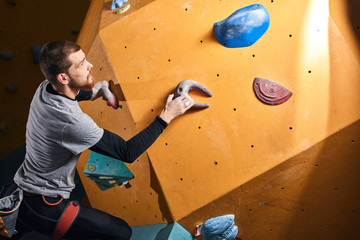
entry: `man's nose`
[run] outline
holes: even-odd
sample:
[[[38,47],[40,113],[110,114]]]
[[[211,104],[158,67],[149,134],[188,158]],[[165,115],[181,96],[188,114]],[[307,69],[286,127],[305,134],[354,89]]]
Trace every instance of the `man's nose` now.
[[[89,71],[93,68],[93,66],[89,61],[88,63],[88,67]]]

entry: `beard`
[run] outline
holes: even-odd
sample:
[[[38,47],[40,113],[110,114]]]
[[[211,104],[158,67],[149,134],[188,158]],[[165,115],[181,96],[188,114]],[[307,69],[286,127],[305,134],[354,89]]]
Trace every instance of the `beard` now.
[[[92,87],[93,89],[95,83],[94,80],[94,79],[91,72],[90,72],[86,78],[86,82],[81,84],[73,82],[70,82],[69,87],[72,88],[77,88],[84,91],[88,91],[92,90]]]
[[[94,87],[95,81],[94,83],[94,79],[91,72],[90,72],[88,76],[87,75],[87,80],[85,85],[80,88],[80,90],[90,91]]]

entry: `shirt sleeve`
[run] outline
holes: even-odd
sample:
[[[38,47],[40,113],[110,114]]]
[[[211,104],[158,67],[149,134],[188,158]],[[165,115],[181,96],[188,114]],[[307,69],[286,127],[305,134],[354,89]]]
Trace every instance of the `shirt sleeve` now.
[[[88,91],[86,91],[80,90],[78,94],[75,99],[75,100],[79,101],[90,100],[93,94],[92,90]]]
[[[87,115],[83,114],[82,116],[77,116],[77,118],[73,118],[68,122],[65,125],[61,133],[62,145],[74,154],[76,155],[80,153],[89,148],[99,141],[103,135],[104,131],[102,128],[98,127],[96,123]]]
[[[157,116],[155,120],[146,128],[129,140],[125,141],[124,139],[117,135],[109,131],[105,130],[103,135],[101,139],[93,146],[89,149],[95,152],[130,163],[134,162],[137,158],[151,146],[167,126],[166,122],[158,116]]]

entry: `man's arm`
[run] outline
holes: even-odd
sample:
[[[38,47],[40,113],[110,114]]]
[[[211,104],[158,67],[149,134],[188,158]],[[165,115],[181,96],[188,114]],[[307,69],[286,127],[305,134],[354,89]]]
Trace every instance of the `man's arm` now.
[[[78,101],[91,100],[93,101],[100,97],[101,97],[106,101],[108,105],[116,109],[118,108],[118,102],[116,97],[109,89],[109,84],[108,82],[104,80],[104,81],[97,82],[94,86],[91,91],[80,91],[76,97],[77,102]]]
[[[168,98],[165,107],[161,113],[149,126],[129,140],[127,141],[115,134],[106,130],[105,129],[103,135],[99,142],[89,149],[92,151],[118,159],[122,161],[130,163],[134,161],[151,146],[171,121],[175,118],[183,114],[194,105],[194,100],[187,95],[183,95],[173,100],[173,93]]]
[[[157,116],[155,120],[146,128],[142,131],[126,142],[122,137],[121,137],[116,134],[104,129],[104,133],[101,139],[92,147],[89,149],[95,152],[130,163],[134,162],[137,158],[151,146],[166,127],[167,123]]]

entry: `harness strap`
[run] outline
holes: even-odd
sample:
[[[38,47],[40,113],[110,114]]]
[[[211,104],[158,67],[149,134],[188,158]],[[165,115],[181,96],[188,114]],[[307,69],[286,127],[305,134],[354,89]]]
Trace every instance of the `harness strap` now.
[[[73,222],[76,218],[78,214],[79,210],[79,205],[76,203],[75,205],[74,202],[70,202],[66,209],[63,213],[59,220],[59,221],[56,226],[53,234],[53,238],[56,240],[60,240],[65,234],[68,229],[69,229]]]
[[[50,206],[55,206],[59,204],[63,201],[63,197],[62,199],[61,197],[59,201],[55,203],[51,203],[47,202],[43,194],[42,197],[42,198],[45,203]]]

